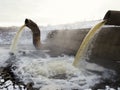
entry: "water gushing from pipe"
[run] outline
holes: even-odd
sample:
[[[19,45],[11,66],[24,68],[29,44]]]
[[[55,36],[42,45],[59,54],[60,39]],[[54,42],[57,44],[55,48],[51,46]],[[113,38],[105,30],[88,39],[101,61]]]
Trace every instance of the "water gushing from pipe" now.
[[[26,26],[24,25],[22,26],[21,27],[17,33],[16,34],[13,40],[12,39],[12,43],[10,47],[10,52],[15,53],[17,45],[19,38],[22,33],[22,31],[25,29],[22,29]]]
[[[80,60],[84,58],[85,54],[87,51],[89,45],[92,39],[95,35],[98,31],[99,33],[99,29],[106,23],[106,20],[103,20],[103,21],[94,26],[88,33],[84,39],[76,55],[74,60],[73,65],[77,67],[79,63]]]

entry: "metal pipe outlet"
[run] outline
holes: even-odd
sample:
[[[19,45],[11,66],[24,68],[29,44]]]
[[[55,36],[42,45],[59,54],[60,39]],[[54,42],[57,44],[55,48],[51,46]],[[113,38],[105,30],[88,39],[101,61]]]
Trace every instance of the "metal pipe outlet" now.
[[[107,20],[106,25],[120,25],[120,11],[115,11],[109,10],[106,14],[104,18],[102,19]]]
[[[29,19],[25,19],[25,25],[29,28],[30,28],[33,34],[33,44],[37,50],[38,48],[39,50],[41,43],[40,38],[41,34],[38,26],[36,23]]]

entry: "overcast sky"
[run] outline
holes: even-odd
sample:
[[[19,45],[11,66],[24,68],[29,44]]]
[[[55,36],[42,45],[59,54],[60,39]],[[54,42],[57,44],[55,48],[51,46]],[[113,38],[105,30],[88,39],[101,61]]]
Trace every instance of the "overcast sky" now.
[[[40,25],[49,25],[69,23],[81,21],[96,20],[102,19],[107,11],[110,10],[120,10],[120,0],[0,0],[0,26],[5,26],[18,25],[20,26],[24,24],[24,22],[25,18],[29,18],[31,19]]]

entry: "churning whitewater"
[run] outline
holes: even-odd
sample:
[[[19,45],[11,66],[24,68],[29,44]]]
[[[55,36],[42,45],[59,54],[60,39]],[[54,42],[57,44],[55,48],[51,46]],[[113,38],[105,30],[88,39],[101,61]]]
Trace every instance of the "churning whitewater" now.
[[[26,84],[29,83],[34,83],[34,86],[32,87],[39,88],[41,89],[39,90],[71,90],[75,89],[80,90],[87,89],[91,87],[100,82],[100,78],[104,76],[104,78],[111,78],[111,77],[114,72],[106,69],[95,64],[90,64],[84,61],[80,63],[85,66],[84,67],[80,69],[78,69],[72,66],[72,62],[73,62],[74,58],[73,56],[69,56],[65,55],[61,57],[51,57],[43,52],[41,53],[41,51],[34,51],[29,50],[29,51],[20,52],[15,55],[11,55],[11,60],[7,51],[2,53],[1,51],[0,61],[2,62],[0,66],[2,66],[1,67],[6,65],[12,63],[12,69],[17,78],[18,78],[23,82]],[[99,67],[99,71],[98,68],[96,71],[98,71],[104,72],[102,76],[86,71],[88,68],[92,70],[93,69],[97,67],[97,68]],[[42,57],[44,53],[44,58],[39,56],[42,55]],[[2,50],[5,51],[5,50],[6,49]]]

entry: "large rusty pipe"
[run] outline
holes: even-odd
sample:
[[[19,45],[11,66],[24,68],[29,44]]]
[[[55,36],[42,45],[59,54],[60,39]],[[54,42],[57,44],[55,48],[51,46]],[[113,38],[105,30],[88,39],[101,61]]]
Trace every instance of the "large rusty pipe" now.
[[[120,25],[120,11],[117,11],[109,10],[106,14],[103,19],[106,20],[107,20],[106,25]]]
[[[36,23],[29,19],[25,19],[25,25],[29,28],[30,28],[33,34],[33,44],[37,50],[38,48],[39,50],[41,43],[40,38],[41,34],[38,26]]]

